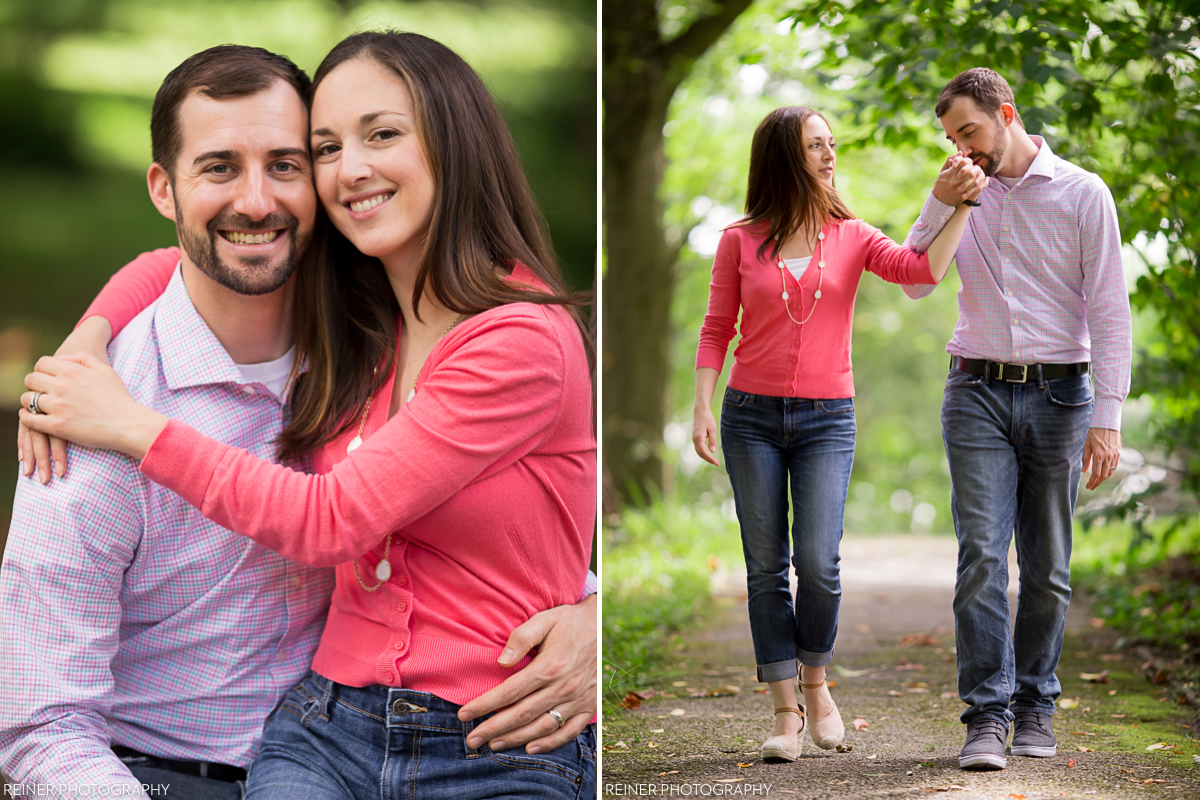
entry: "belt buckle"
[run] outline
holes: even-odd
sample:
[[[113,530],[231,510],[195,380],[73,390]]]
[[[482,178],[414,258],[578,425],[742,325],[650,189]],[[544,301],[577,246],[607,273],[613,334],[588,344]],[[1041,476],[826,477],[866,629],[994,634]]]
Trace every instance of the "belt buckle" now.
[[[1000,370],[999,378],[1005,382],[1022,383],[1027,382],[1028,365],[1012,365],[1002,363],[998,365]],[[1020,367],[1020,378],[1006,377],[1005,372],[1006,368],[1013,369]]]

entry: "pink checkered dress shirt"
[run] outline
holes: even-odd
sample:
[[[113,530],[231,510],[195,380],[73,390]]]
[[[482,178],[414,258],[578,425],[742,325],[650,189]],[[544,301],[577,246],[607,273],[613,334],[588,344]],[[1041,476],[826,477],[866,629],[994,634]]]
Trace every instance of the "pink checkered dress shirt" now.
[[[212,761],[247,767],[256,750],[264,721],[282,695],[307,672],[324,626],[334,570],[303,567],[208,520],[178,496],[143,477],[136,462],[120,454],[70,446],[68,474],[45,485],[20,479],[0,583],[0,766],[11,779],[32,783],[103,786],[107,797],[140,785],[110,750],[110,741],[166,758]],[[177,270],[161,300],[134,319],[109,348],[113,363],[138,401],[264,458],[272,458],[286,409],[262,384],[248,383],[195,310]]]
[[[979,199],[983,206],[974,210],[955,257],[962,285],[958,295],[960,316],[946,351],[957,356],[1020,364],[1045,363],[1065,364],[1091,361],[1095,399],[1091,427],[1120,430],[1121,404],[1129,392],[1132,351],[1131,315],[1121,257],[1121,243],[1115,205],[1109,190],[1100,178],[1054,155],[1041,136],[1031,136],[1040,150],[1022,180],[1010,189],[994,178]],[[955,210],[930,195],[905,242],[924,253]],[[914,298],[926,297],[935,286],[904,286],[905,293]]]

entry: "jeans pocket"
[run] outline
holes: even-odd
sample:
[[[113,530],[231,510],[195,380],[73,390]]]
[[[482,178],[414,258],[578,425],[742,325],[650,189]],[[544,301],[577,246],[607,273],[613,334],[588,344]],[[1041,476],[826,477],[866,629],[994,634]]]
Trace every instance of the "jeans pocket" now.
[[[947,378],[946,389],[961,389],[959,388],[973,389],[983,384],[983,376],[970,373],[962,370],[952,369],[949,373]]]
[[[522,747],[495,753],[484,744],[483,750],[489,762],[502,771],[525,775],[526,779],[536,783],[557,785],[565,796],[575,796],[585,785],[591,785],[586,770],[595,771],[594,751],[587,746],[588,735],[586,731],[578,737],[552,751],[529,755]]]
[[[1065,408],[1080,408],[1088,406],[1093,402],[1093,392],[1090,379],[1086,375],[1057,378],[1046,382],[1045,389],[1045,394],[1049,402],[1053,405]]]
[[[278,711],[285,711],[299,717],[304,725],[308,725],[314,717],[326,718],[322,708],[322,696],[325,692],[325,687],[319,684],[316,674],[310,673],[297,684],[286,694],[278,707]]]
[[[854,414],[854,410],[853,398],[839,398],[835,399],[825,399],[817,401],[817,406],[824,414],[831,415],[843,415]]]
[[[726,386],[723,401],[723,405],[737,408],[741,408],[751,401],[752,395]]]

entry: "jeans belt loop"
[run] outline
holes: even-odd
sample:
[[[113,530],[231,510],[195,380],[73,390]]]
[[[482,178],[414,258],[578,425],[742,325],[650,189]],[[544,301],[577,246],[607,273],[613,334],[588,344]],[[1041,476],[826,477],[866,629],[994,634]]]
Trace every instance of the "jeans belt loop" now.
[[[321,698],[320,714],[323,719],[328,719],[329,716],[328,709],[334,681],[325,678],[326,682],[325,687],[322,693]]]
[[[1037,384],[1039,389],[1044,388],[1045,382],[1043,374],[1043,366],[1040,362],[1036,365],[1037,373]]]

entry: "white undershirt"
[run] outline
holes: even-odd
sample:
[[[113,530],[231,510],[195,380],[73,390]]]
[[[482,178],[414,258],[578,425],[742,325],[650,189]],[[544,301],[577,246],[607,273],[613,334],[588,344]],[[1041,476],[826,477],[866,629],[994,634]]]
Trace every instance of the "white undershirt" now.
[[[783,263],[793,275],[798,283],[805,272],[813,256],[806,256],[806,257],[783,259]]]
[[[1022,180],[1024,176],[1013,178],[997,175],[993,176],[998,179],[1001,183],[1010,189]]]
[[[236,365],[247,383],[259,383],[263,385],[278,399],[283,400],[288,378],[294,359],[295,350],[294,345],[281,357],[271,361],[246,365],[240,364]]]

